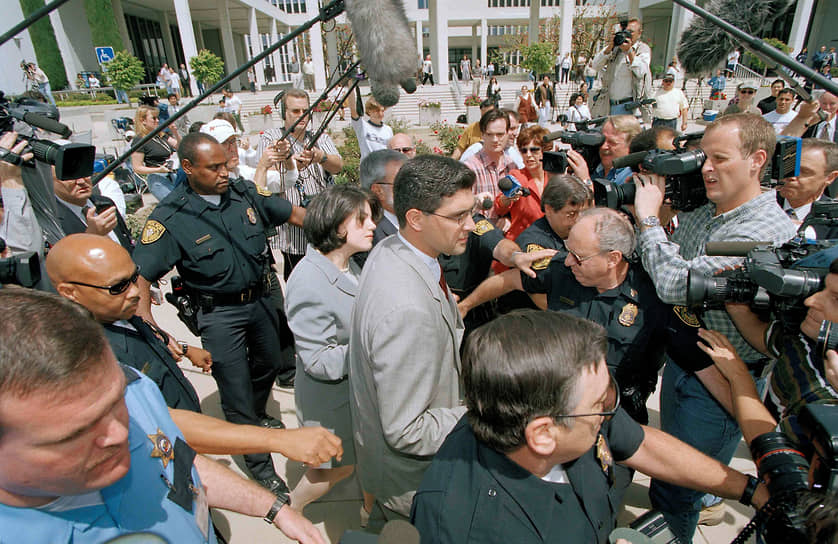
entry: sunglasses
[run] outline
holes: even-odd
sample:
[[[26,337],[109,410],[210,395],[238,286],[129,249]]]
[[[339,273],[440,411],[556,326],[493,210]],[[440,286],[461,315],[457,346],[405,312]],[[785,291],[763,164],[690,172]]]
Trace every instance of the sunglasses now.
[[[136,283],[140,274],[140,269],[137,265],[134,272],[130,278],[124,279],[110,286],[101,286],[89,284],[81,282],[70,281],[66,283],[69,283],[98,289],[107,290],[109,294],[115,296],[124,293],[132,284]]]
[[[753,90],[747,89],[749,90],[742,89],[741,88],[740,93],[745,94],[755,94],[755,91]]]
[[[520,149],[521,153],[523,154],[530,153],[535,154],[543,151],[541,147],[525,147]]]
[[[406,154],[413,151],[415,147],[397,147],[392,149],[394,150],[401,153]]]

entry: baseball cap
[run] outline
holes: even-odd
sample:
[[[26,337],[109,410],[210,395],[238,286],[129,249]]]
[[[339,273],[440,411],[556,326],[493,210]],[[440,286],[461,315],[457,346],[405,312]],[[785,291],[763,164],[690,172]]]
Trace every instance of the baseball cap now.
[[[744,82],[740,84],[738,88],[741,90],[742,89],[750,89],[756,91],[757,89],[756,85],[752,83]]]
[[[670,80],[674,81],[675,78],[673,74],[669,73],[668,73],[664,75],[662,79],[665,80]]]
[[[223,143],[233,136],[239,136],[240,134],[229,122],[222,119],[216,119],[204,124],[201,128],[199,132],[213,136],[219,143]]]

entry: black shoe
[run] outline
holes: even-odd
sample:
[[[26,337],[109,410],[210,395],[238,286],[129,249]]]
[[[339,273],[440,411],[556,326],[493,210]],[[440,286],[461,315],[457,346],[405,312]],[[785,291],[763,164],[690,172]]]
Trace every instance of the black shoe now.
[[[260,425],[267,428],[274,429],[285,429],[286,427],[284,423],[279,418],[275,418],[267,416],[260,419]]]
[[[274,494],[282,493],[286,494],[290,493],[290,491],[284,480],[275,474],[274,476],[264,479],[256,479],[257,483],[270,491]]]
[[[294,388],[295,382],[295,372],[291,372],[290,374],[286,375],[278,375],[275,381],[276,385],[282,388]]]

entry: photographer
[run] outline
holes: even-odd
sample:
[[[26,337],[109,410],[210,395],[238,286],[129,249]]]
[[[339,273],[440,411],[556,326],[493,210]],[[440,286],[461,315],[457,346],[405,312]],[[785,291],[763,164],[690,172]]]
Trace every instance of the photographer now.
[[[28,194],[23,183],[21,168],[4,160],[0,160],[0,190],[2,194],[3,208],[4,212],[0,224],[0,237],[7,243],[7,248],[11,254],[26,252],[34,252],[42,254],[44,245],[44,239],[42,230],[37,220]],[[0,137],[0,158],[4,158],[8,152],[20,154],[28,143],[23,140],[15,144],[18,135],[14,132],[7,132]],[[33,156],[31,152],[23,155],[23,160],[31,160]]]
[[[709,125],[701,141],[701,147],[707,156],[701,170],[709,202],[693,211],[679,213],[679,225],[670,240],[661,226],[659,216],[665,190],[665,178],[652,174],[638,174],[634,213],[640,226],[639,251],[645,268],[651,277],[660,298],[669,304],[686,304],[688,271],[697,269],[709,274],[726,267],[738,265],[742,259],[726,257],[709,257],[704,254],[705,242],[743,240],[783,243],[795,235],[795,226],[777,203],[774,192],[761,192],[760,177],[775,146],[776,139],[772,126],[759,116],[751,114],[730,114]],[[717,403],[695,375],[682,369],[675,361],[669,360],[663,375],[661,398],[662,428],[724,463],[730,462],[740,436],[736,423]],[[701,493],[653,480],[650,489],[651,504],[663,511],[670,526],[680,539],[689,542],[695,530],[699,514]],[[759,379],[767,363],[763,356],[746,343],[725,311],[706,311],[703,316],[707,327],[726,334],[749,366],[752,374]]]
[[[593,117],[599,117],[609,115],[630,114],[634,113],[625,109],[624,104],[636,100],[650,98],[652,94],[652,77],[650,71],[651,51],[648,45],[640,41],[642,26],[638,19],[634,18],[628,21],[621,30],[617,31],[611,44],[597,54],[593,60],[593,67],[598,73],[604,70],[600,92],[595,96],[591,110]],[[651,121],[651,109],[646,106],[641,109],[643,116],[643,120],[647,123]]]
[[[606,179],[618,184],[624,184],[632,173],[631,168],[627,167],[617,169],[613,167],[613,162],[616,158],[628,155],[632,139],[641,132],[641,126],[635,117],[630,115],[613,115],[603,124],[602,133],[605,139],[599,149],[600,163],[593,172],[593,177]],[[575,150],[569,149],[567,153],[568,162],[573,173],[590,187],[592,183],[592,177],[587,164],[583,156]]]
[[[33,82],[37,85],[39,91],[49,102],[53,106],[57,106],[51,91],[49,80],[45,73],[34,63],[26,63],[25,61],[21,63],[21,67],[24,71],[26,78]]]

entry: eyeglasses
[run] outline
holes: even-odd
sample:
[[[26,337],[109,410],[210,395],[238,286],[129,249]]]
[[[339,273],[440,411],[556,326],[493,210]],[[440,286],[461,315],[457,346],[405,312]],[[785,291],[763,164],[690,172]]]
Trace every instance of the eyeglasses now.
[[[452,221],[457,222],[460,227],[464,226],[472,215],[471,210],[468,210],[454,216],[450,216],[439,214],[432,212],[422,212],[428,215],[432,215],[446,219]]]
[[[581,257],[575,252],[571,250],[566,248],[568,252],[580,265],[587,261],[588,261],[597,256],[609,252],[606,250],[602,250],[586,257]]]
[[[66,282],[72,284],[84,286],[98,289],[107,290],[109,294],[115,296],[121,294],[127,290],[132,284],[136,283],[140,274],[140,269],[137,265],[134,272],[130,278],[124,279],[110,286],[101,286],[89,284],[81,282],[72,281]]]
[[[535,154],[542,152],[544,150],[540,147],[523,147],[525,148],[520,148],[521,153],[524,154],[530,153]]]
[[[610,383],[606,398],[606,406],[613,404],[611,409],[601,412],[577,414],[564,414],[552,415],[553,419],[566,418],[571,418],[595,416],[599,416],[603,417],[607,420],[611,419],[617,412],[619,408],[621,400],[620,389],[613,375],[609,372]]]
[[[407,154],[411,152],[416,148],[413,147],[397,147],[392,149],[396,151],[405,154]]]

